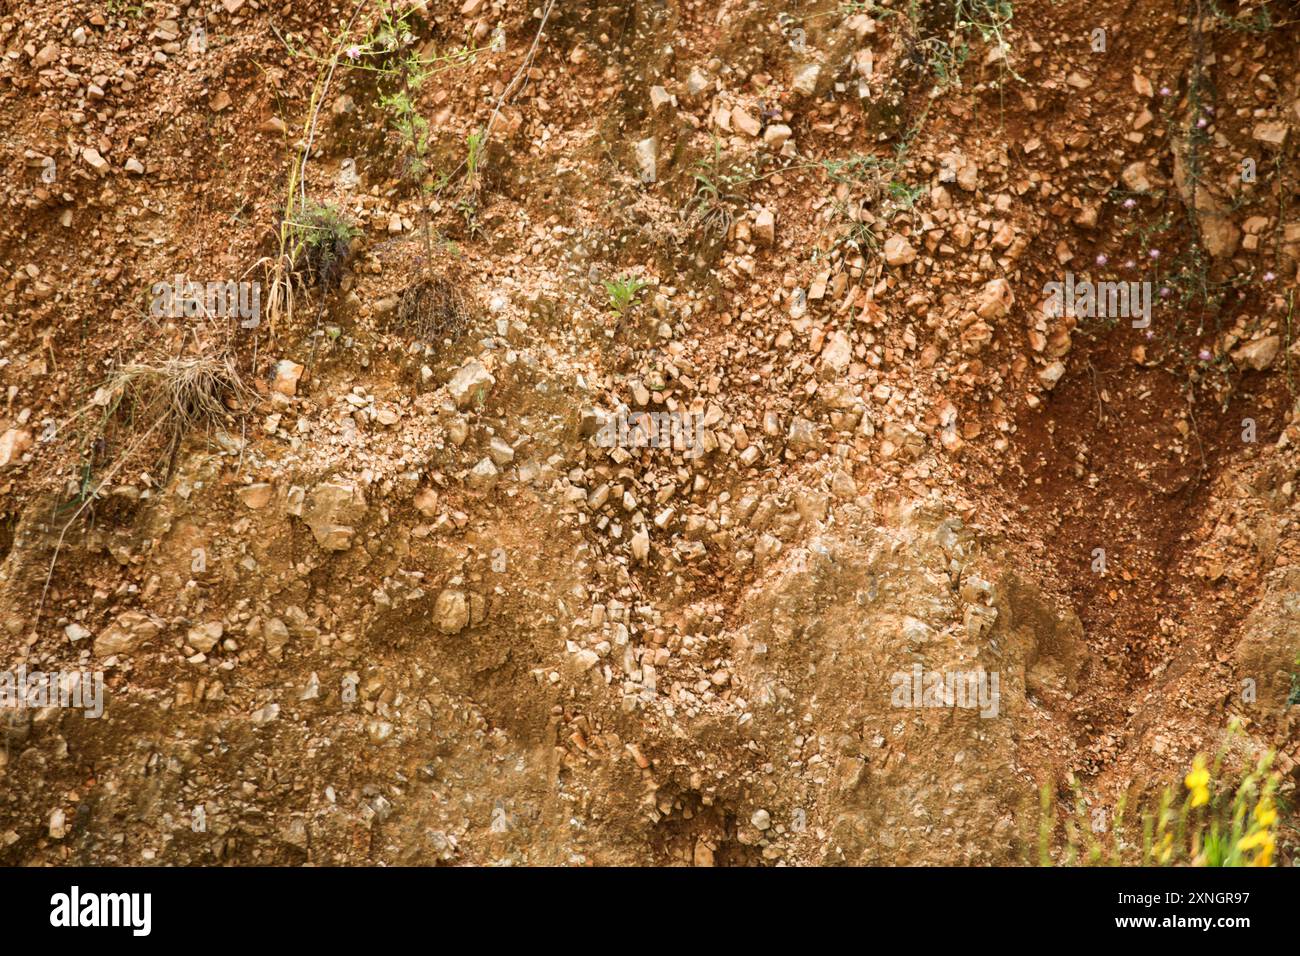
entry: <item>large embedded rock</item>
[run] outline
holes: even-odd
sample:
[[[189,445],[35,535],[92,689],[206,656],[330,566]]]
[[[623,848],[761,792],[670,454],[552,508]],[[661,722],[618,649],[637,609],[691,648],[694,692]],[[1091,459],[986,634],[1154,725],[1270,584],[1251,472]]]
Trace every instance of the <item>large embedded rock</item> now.
[[[115,622],[99,634],[94,643],[94,652],[97,657],[104,658],[132,653],[157,635],[160,630],[160,625],[148,615],[139,611],[127,611],[120,615]]]
[[[439,631],[446,635],[452,635],[460,632],[468,625],[470,618],[469,604],[464,591],[449,589],[441,592],[436,599],[434,613],[434,622]]]
[[[459,369],[454,375],[448,385],[448,391],[457,408],[465,409],[472,401],[484,399],[495,384],[495,379],[482,363],[476,360],[471,360]]]
[[[328,481],[317,486],[307,495],[303,518],[319,544],[328,550],[335,551],[347,550],[352,543],[356,527],[365,515],[367,505],[363,494],[354,484],[338,481]]]

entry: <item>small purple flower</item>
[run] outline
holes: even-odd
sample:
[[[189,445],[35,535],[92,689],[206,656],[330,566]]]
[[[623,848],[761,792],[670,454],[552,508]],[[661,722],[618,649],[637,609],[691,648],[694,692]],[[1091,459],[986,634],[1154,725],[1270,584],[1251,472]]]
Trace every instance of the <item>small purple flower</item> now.
[[[1136,200],[1131,197],[1125,199],[1122,205],[1126,209],[1133,209],[1136,205]]]
[[[1132,259],[1130,259],[1125,261],[1125,268],[1132,269],[1136,267],[1136,262]]]
[[[1263,274],[1262,278],[1264,282],[1272,282],[1276,277],[1274,273],[1270,271],[1268,271]]]
[[[1213,356],[1209,350],[1202,349],[1199,353],[1199,357],[1201,361],[1205,362],[1209,362]]]
[[[1169,87],[1165,86],[1161,87],[1159,92],[1161,96],[1167,96],[1171,95],[1171,91]]]
[[[1149,257],[1154,260],[1160,258],[1160,250],[1154,248],[1149,251]]]
[[[1206,118],[1203,117],[1198,119],[1197,124],[1197,128],[1203,129],[1209,124]]]
[[[1154,339],[1154,332],[1148,329],[1145,333],[1145,337],[1148,341]]]
[[[347,49],[345,55],[350,59],[354,61],[358,60],[362,52],[361,47],[357,45],[353,45]]]
[[[1098,254],[1095,260],[1097,265],[1103,267],[1108,264],[1108,257],[1104,254]]]
[[[1207,105],[1203,107],[1204,112],[1208,115],[1214,115],[1215,111],[1212,106]]]
[[[1160,290],[1160,294],[1162,298],[1168,298],[1172,294],[1172,290],[1168,287],[1162,287]]]

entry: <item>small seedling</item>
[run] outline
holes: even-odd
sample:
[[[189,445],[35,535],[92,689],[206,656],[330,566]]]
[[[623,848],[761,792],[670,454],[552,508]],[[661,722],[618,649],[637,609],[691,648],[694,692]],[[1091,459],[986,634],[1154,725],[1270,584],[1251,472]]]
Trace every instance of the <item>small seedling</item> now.
[[[645,287],[646,283],[634,276],[629,275],[613,281],[606,281],[604,285],[608,296],[610,308],[621,318],[634,303],[639,292]]]

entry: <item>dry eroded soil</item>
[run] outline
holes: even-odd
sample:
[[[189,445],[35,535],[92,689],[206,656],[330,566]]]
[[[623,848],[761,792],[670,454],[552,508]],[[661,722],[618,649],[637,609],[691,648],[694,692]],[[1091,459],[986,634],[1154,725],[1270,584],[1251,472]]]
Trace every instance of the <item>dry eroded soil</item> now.
[[[1234,718],[1233,760],[1273,748],[1291,800],[1300,753],[1292,691],[1300,648],[1299,342],[1292,337],[1300,230],[1296,143],[1300,135],[1299,12],[1294,3],[1020,0],[996,34],[954,27],[955,3],[419,2],[35,3],[0,13],[0,386],[0,666],[105,672],[103,718],[50,708],[7,715],[0,758],[0,861],[11,863],[936,864],[1034,861],[1040,788],[1106,810],[1180,780],[1195,753],[1218,750]],[[151,316],[150,288],[173,278],[268,281],[286,201],[294,194],[335,206],[358,231],[338,275],[299,287],[292,312],[248,330],[232,319]],[[225,355],[247,385],[175,437],[101,388],[124,366]],[[890,675],[914,667],[998,672],[999,713],[891,707]],[[1151,327],[1050,313],[1043,288],[1065,275],[1153,283]],[[619,407],[702,414],[705,453],[601,447],[592,434]],[[428,143],[403,141],[390,105],[402,56],[447,56],[409,98]],[[646,284],[620,315],[605,284],[631,274]],[[383,15],[408,17],[384,53]],[[333,71],[339,29],[353,30]]]

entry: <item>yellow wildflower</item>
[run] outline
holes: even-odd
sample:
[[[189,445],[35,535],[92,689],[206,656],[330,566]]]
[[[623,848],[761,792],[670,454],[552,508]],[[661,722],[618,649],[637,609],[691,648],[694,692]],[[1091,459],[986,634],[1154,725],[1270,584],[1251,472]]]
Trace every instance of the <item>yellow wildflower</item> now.
[[[1167,864],[1173,856],[1173,834],[1170,832],[1166,832],[1153,848],[1153,855],[1160,864]]]
[[[1186,775],[1185,784],[1192,794],[1191,805],[1196,808],[1209,802],[1209,791],[1208,786],[1210,775],[1204,764],[1204,758],[1199,755],[1193,760],[1193,769]]]
[[[1261,800],[1255,808],[1253,815],[1259,827],[1266,829],[1272,826],[1275,822],[1277,818],[1277,813],[1272,801],[1266,798]]]
[[[1258,830],[1241,839],[1238,843],[1238,850],[1243,851],[1258,850],[1256,857],[1251,861],[1251,865],[1265,867],[1270,866],[1275,846],[1273,835],[1268,830]]]

